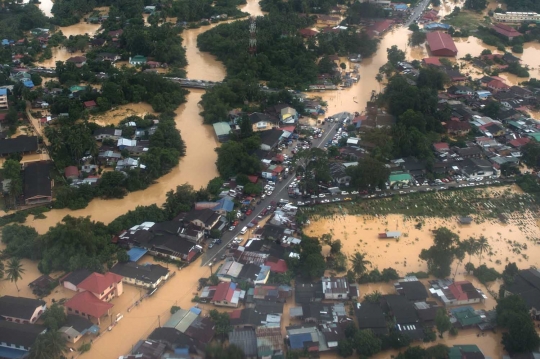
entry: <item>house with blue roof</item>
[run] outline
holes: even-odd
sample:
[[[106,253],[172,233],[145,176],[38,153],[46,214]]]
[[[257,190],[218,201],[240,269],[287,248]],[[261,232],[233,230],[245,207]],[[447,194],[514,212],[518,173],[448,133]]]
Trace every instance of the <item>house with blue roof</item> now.
[[[392,5],[395,11],[404,11],[408,10],[408,5],[403,3],[397,3],[399,4],[394,4]]]
[[[289,339],[289,346],[290,350],[299,351],[306,351],[310,353],[315,353],[328,351],[329,349],[323,334],[314,324],[306,324],[306,325],[286,327],[286,331]]]
[[[22,82],[25,87],[28,88],[33,88],[35,86],[32,80],[28,80],[28,79]]]
[[[424,25],[424,29],[427,30],[431,31],[440,30],[446,31],[447,30],[451,27],[450,26],[449,24],[441,23],[430,23]]]

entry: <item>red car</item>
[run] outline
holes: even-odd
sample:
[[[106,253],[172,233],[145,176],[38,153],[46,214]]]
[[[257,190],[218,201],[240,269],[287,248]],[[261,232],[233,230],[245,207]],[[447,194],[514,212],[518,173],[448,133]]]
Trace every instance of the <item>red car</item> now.
[[[246,215],[250,215],[252,212],[251,208],[250,210],[249,208],[245,213]]]

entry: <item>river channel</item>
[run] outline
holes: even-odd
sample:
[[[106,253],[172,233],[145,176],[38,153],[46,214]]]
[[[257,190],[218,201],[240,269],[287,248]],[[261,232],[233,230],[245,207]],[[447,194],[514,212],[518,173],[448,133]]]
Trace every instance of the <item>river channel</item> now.
[[[215,164],[217,156],[214,150],[219,144],[216,139],[211,126],[203,125],[199,112],[203,109],[198,105],[204,90],[190,90],[186,103],[178,108],[176,122],[187,147],[187,154],[172,171],[158,180],[155,184],[143,191],[134,192],[119,200],[93,200],[87,208],[75,211],[67,210],[54,210],[46,214],[47,219],[36,219],[30,224],[43,234],[49,227],[53,226],[68,214],[76,216],[89,216],[93,219],[107,223],[118,216],[140,205],[160,204],[164,201],[166,192],[181,184],[188,183],[197,189],[206,185],[208,181],[218,175]],[[394,45],[406,52],[407,58],[420,60],[428,55],[425,46],[411,48],[407,45],[411,31],[399,26],[382,37],[377,53],[360,64],[359,73],[361,77],[360,82],[348,89],[311,94],[321,97],[327,101],[330,114],[346,111],[363,111],[373,91],[380,92],[385,84],[379,84],[375,79],[375,75],[381,66],[387,62],[386,49]],[[213,24],[202,28],[185,30],[182,34],[188,62],[186,69],[188,78],[216,81],[222,80],[226,74],[226,68],[210,54],[198,51],[196,39],[198,35],[217,25]],[[474,37],[455,41],[461,58],[468,53],[476,57],[485,48],[489,48]],[[524,53],[520,55],[527,64],[536,70],[531,71],[533,77],[537,74],[540,63],[539,48],[538,43],[526,44]],[[85,34],[94,34],[100,26],[81,23],[61,29],[66,35]],[[254,16],[263,15],[257,0],[248,0],[247,4],[240,8]],[[51,66],[57,60],[64,60],[73,55],[66,53],[64,49],[60,49],[55,52],[55,58],[50,61]],[[441,14],[446,14],[452,11],[453,7],[462,4],[446,2],[440,9]],[[502,75],[513,85],[524,80],[508,75]],[[50,9],[50,0],[42,0],[40,7],[47,13]]]

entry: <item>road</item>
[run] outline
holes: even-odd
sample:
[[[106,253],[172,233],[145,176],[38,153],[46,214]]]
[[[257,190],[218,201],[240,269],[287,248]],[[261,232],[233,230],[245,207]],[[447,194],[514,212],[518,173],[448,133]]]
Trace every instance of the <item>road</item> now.
[[[430,0],[423,0],[417,4],[410,16],[408,20],[402,25],[405,27],[409,27],[414,21],[418,19],[430,2]]]
[[[231,243],[234,238],[241,235],[240,230],[254,219],[265,209],[270,205],[272,201],[278,202],[281,199],[289,199],[287,189],[289,185],[295,177],[291,175],[287,178],[277,183],[273,192],[272,195],[266,197],[260,204],[256,205],[255,209],[245,220],[241,221],[233,231],[225,231],[222,237],[222,244],[215,246],[210,249],[206,249],[206,252],[203,254],[202,265],[208,265],[216,256],[218,257],[227,251],[227,244]],[[312,139],[312,147],[323,147],[326,142],[333,137],[340,122],[332,122],[320,127],[325,130],[321,138]]]

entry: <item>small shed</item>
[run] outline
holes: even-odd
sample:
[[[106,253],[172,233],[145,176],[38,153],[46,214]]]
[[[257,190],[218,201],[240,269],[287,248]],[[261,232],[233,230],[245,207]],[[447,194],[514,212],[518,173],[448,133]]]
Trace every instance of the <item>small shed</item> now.
[[[463,225],[464,224],[471,224],[473,220],[472,217],[466,216],[461,216],[463,217],[459,217],[459,223]]]
[[[214,130],[219,141],[220,142],[226,142],[228,141],[231,130],[231,126],[226,122],[219,122],[213,124]]]

